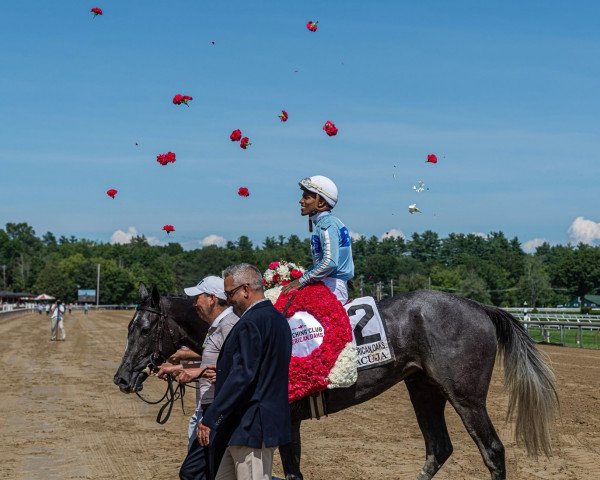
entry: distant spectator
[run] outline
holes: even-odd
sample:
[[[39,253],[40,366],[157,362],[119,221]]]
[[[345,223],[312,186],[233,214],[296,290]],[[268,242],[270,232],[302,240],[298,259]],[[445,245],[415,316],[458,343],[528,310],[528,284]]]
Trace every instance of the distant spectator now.
[[[83,310],[84,308],[84,315],[87,315],[89,311],[90,307],[88,303],[86,302],[84,305]]]
[[[47,302],[46,304],[45,307],[45,312],[47,316],[49,315],[50,311],[50,306]]]
[[[66,337],[63,320],[63,318],[65,311],[65,305],[60,301],[62,300],[57,300],[55,304],[52,306],[51,325],[51,341],[55,341],[59,328],[61,332],[61,340],[64,341]]]
[[[39,315],[41,315],[43,310],[43,307],[39,302],[36,307],[36,309]]]

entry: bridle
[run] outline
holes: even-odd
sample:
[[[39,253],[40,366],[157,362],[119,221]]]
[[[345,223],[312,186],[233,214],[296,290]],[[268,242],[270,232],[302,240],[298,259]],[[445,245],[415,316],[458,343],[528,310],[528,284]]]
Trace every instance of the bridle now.
[[[176,348],[177,344],[174,338],[174,335],[170,325],[169,318],[162,310],[162,303],[159,301],[159,309],[137,306],[136,311],[148,312],[159,316],[159,322],[153,342],[154,343],[153,352],[150,358],[150,363],[144,368],[143,373],[149,376],[153,372],[159,369],[159,365],[167,360],[162,353],[162,342],[163,332],[166,328],[169,334],[172,345]],[[167,388],[164,395],[157,401],[150,401],[145,398],[136,391],[136,395],[146,403],[153,405],[158,404],[166,399],[165,403],[160,409],[157,415],[156,421],[160,424],[164,424],[169,418],[175,401],[180,398],[182,409],[185,415],[184,405],[185,385],[181,383],[173,389],[173,379],[169,374],[167,377]],[[166,416],[162,416],[166,409]]]
[[[171,328],[168,316],[162,310],[162,303],[159,301],[159,309],[137,306],[136,311],[148,312],[159,316],[158,325],[153,341],[154,346],[153,348],[153,352],[150,358],[150,362],[143,371],[148,374],[157,370],[159,366],[167,360],[162,353],[162,338],[165,327],[169,333],[170,339],[173,346],[177,347],[174,337],[174,334]]]

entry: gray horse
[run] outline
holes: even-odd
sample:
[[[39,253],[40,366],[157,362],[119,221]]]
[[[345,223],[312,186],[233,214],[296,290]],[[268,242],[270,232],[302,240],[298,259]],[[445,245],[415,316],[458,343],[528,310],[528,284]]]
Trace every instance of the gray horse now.
[[[434,291],[416,291],[379,301],[378,309],[387,329],[388,338],[396,360],[382,366],[359,371],[357,383],[349,388],[326,390],[324,395],[328,413],[333,413],[369,400],[403,380],[406,384],[426,446],[426,461],[416,478],[420,480],[431,480],[453,451],[444,416],[447,401],[454,407],[477,446],[493,480],[504,480],[506,476],[504,448],[486,411],[486,398],[497,353],[503,358],[505,380],[509,393],[508,418],[515,417],[515,433],[517,442],[525,447],[529,455],[551,454],[549,430],[557,412],[558,402],[552,371],[542,358],[534,343],[518,320],[504,310],[446,293]],[[199,321],[190,300],[182,297],[161,297],[155,287],[151,295],[142,287],[140,306],[129,326],[128,345],[114,380],[123,392],[139,391],[150,369],[160,364],[182,344],[200,352],[200,342],[206,330],[206,323]],[[307,399],[303,399],[291,405],[294,442],[279,448],[287,480],[302,480],[300,469],[300,422],[311,417]]]

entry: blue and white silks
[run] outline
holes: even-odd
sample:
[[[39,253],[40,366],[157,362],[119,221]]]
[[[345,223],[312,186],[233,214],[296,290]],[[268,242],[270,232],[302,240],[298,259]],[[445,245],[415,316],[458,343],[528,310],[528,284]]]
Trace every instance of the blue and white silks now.
[[[354,277],[354,265],[352,255],[350,234],[346,226],[330,212],[326,211],[310,217],[313,222],[315,232],[311,237],[311,253],[314,265],[306,271],[299,281],[302,286],[319,281],[324,281],[327,277],[346,282]]]

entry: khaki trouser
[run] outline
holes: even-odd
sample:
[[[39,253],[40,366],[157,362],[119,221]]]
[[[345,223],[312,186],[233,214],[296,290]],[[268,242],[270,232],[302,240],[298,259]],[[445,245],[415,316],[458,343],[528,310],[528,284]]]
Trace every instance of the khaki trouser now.
[[[61,332],[61,339],[64,340],[66,336],[62,317],[58,318],[57,317],[53,317],[52,319],[51,317],[51,340],[55,340],[58,332],[59,328]]]
[[[223,457],[216,476],[216,480],[271,480],[272,476],[273,454],[276,448],[266,448],[263,443],[263,448],[257,449],[244,446],[229,446],[226,451]]]

